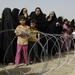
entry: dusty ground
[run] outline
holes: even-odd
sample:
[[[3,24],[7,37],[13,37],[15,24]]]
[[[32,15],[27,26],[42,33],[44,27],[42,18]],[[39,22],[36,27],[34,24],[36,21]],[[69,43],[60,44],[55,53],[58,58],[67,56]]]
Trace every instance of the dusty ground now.
[[[66,52],[61,54],[63,55],[60,57],[60,58],[59,60],[59,56],[57,53],[56,56],[52,59],[51,59],[46,56],[44,61],[46,62],[44,62],[38,63],[26,66],[22,65],[24,64],[19,64],[21,65],[17,68],[14,67],[16,66],[11,64],[7,66],[0,65],[0,75],[9,75],[7,74],[12,75],[75,75],[75,60],[74,59],[75,59],[74,55],[74,51],[70,51],[68,55]],[[73,61],[70,60],[72,60],[73,58]],[[72,62],[69,62],[70,61]],[[6,69],[8,70],[5,70]]]

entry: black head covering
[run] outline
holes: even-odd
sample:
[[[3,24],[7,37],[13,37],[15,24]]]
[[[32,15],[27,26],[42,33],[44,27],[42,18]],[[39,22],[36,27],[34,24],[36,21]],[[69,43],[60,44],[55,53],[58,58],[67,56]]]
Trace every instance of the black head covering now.
[[[73,18],[70,24],[70,27],[73,29],[75,29],[75,21],[74,23],[75,18],[74,20]]]
[[[14,23],[15,23],[12,16],[11,9],[10,8],[6,8],[3,10],[2,17],[2,22],[3,28],[5,26],[7,27],[2,29],[13,29],[14,27]]]
[[[38,8],[40,11],[40,15],[44,14],[43,13],[40,7],[37,7],[35,10],[35,12]]]
[[[54,15],[52,18],[51,22],[54,22],[55,21],[56,23],[57,19],[56,15],[54,11],[51,11],[55,14]],[[47,18],[48,20],[50,17],[50,13]]]
[[[25,8],[23,8],[20,13],[19,16],[24,15],[23,12],[24,9],[28,10]],[[27,14],[28,16],[28,11]]]
[[[5,8],[2,13],[2,21],[1,30],[3,30],[14,29],[14,25],[15,25],[14,21],[12,17],[11,9],[9,8]],[[6,32],[2,33],[1,37],[3,38],[1,40],[0,38],[1,42],[0,40],[1,44],[1,48],[3,52],[4,50],[4,56],[6,51],[6,50],[12,40],[14,36],[14,31],[12,32],[13,31],[9,32]],[[12,58],[13,48],[13,43],[7,52],[6,57],[6,63],[12,62],[13,58],[12,60],[13,56]]]
[[[47,18],[47,24],[46,22],[47,30],[45,30],[49,33],[54,34],[56,34],[57,30],[56,23],[57,23],[57,19],[56,15],[54,11],[52,11],[54,14],[54,16],[53,16],[51,21],[48,21],[49,17],[50,19],[50,13],[49,16]]]
[[[61,34],[63,30],[63,25],[62,27],[63,23],[63,17],[59,16],[61,17],[58,17],[56,25],[58,25],[57,28],[57,34]]]
[[[44,30],[46,19],[46,15],[42,12],[41,8],[37,7],[35,10],[35,11],[31,12],[30,17],[30,21],[34,19],[38,22],[37,23],[36,28],[40,31],[44,32]],[[35,12],[38,8],[40,11],[40,15],[36,15],[36,13]]]
[[[62,25],[63,25],[63,17],[59,16],[57,21]]]
[[[52,19],[57,19],[56,15],[54,11],[51,11],[55,14],[54,15]]]
[[[19,23],[18,17],[19,13],[20,10],[16,8],[15,7],[12,11],[12,16],[16,24],[15,29]]]

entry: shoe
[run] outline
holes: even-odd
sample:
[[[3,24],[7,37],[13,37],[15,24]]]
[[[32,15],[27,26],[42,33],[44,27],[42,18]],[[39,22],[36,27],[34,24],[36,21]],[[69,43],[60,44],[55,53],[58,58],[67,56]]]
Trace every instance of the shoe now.
[[[9,63],[9,65],[15,65],[13,63]]]
[[[24,64],[24,66],[27,66],[29,64]]]
[[[33,64],[33,61],[28,62],[31,64]]]
[[[15,65],[15,68],[18,68],[19,66],[20,65]]]

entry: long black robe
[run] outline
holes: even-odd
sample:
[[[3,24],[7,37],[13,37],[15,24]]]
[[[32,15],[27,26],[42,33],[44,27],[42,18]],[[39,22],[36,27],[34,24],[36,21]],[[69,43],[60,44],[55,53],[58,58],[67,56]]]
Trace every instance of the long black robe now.
[[[14,28],[15,30],[16,28],[19,24],[19,11],[20,11],[18,8],[14,8],[12,11],[12,16],[15,23]],[[14,60],[15,58],[17,47],[17,38],[16,38],[13,43],[13,47],[14,47],[13,52]],[[15,34],[14,35],[15,37]]]
[[[1,41],[1,51],[3,51],[3,58],[2,56],[3,60],[3,63],[7,63],[6,64],[10,63],[14,61],[13,55],[13,51],[14,47],[13,49],[13,43],[8,50],[7,52],[6,50],[8,47],[14,36],[14,31],[9,31],[11,32],[6,32],[2,33],[1,38],[3,39],[0,39]],[[2,18],[1,31],[3,30],[14,29],[15,22],[14,21],[12,17],[11,10],[10,8],[5,8],[2,13]],[[5,61],[4,59],[5,57]]]
[[[54,34],[58,33],[56,31],[56,25],[57,19],[55,14],[54,12],[54,16],[53,16],[51,21],[47,21],[46,25],[47,25],[47,33]],[[47,18],[47,20],[51,17],[49,15]]]
[[[57,34],[61,34],[63,30],[63,25],[62,27],[63,24],[62,17],[58,17],[57,21],[60,25],[61,26],[57,26]]]
[[[51,21],[48,21],[49,18],[50,18],[50,15],[47,17],[47,22],[46,22],[47,30],[46,31],[48,34],[57,34],[58,30],[57,29],[56,23],[57,23],[57,17],[56,17],[56,14],[54,13],[54,16],[53,16]],[[56,52],[56,46],[55,45],[52,52],[52,54],[51,54],[51,51],[55,41],[57,40],[54,37],[52,37],[52,40],[49,40],[49,42],[48,42],[48,53],[49,53],[49,55],[55,55]],[[50,36],[51,39],[51,36]],[[52,41],[53,40],[53,41]]]

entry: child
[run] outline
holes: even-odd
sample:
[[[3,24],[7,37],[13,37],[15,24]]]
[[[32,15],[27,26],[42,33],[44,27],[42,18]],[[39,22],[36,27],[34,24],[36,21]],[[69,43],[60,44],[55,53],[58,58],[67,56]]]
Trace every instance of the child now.
[[[36,27],[36,20],[31,20],[31,22],[30,22],[30,33],[31,33],[31,35],[34,36],[29,38],[29,50],[31,50],[32,47],[34,48],[32,49],[32,51],[29,51],[29,54],[31,54],[29,55],[30,56],[30,64],[32,64],[35,59],[38,58],[38,46],[36,42],[35,46],[33,47],[34,43],[38,40],[39,40],[40,37],[40,34],[39,31],[35,28]],[[32,52],[30,53],[30,52]]]
[[[63,32],[63,36],[65,43],[66,48],[68,51],[69,48],[69,44],[71,39],[71,35],[70,37],[71,34],[71,31],[68,25],[69,25],[68,22],[68,20],[66,19],[64,19]]]
[[[15,31],[16,35],[18,36],[17,41],[17,50],[15,60],[16,67],[18,67],[20,61],[20,57],[21,51],[23,52],[24,60],[24,64],[27,65],[28,63],[28,58],[27,54],[28,48],[28,35],[23,32],[30,33],[30,27],[25,24],[26,23],[26,19],[23,15],[19,17],[19,19],[20,25],[18,26],[17,27]]]

